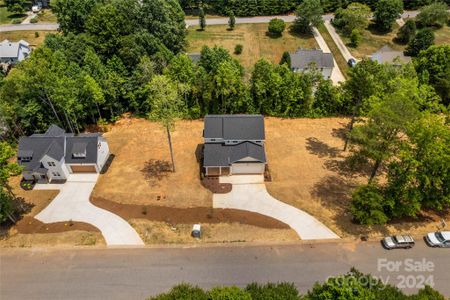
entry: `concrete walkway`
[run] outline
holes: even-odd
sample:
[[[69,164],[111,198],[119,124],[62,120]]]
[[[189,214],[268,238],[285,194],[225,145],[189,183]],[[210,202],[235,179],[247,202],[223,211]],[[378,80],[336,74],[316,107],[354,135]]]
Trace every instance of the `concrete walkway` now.
[[[264,182],[263,176],[256,176],[237,175],[226,177],[220,177],[220,182],[225,183],[231,183],[233,187],[231,192],[226,194],[213,194],[213,208],[226,208],[244,210],[259,213],[276,219],[289,225],[292,229],[296,231],[299,236],[302,240],[327,239],[338,239],[339,237],[327,227],[312,216],[301,210],[280,201],[272,197],[267,191]]]
[[[338,85],[340,82],[344,82],[345,78],[338,65],[334,57],[333,56],[334,68],[331,75],[331,79],[334,85]],[[331,53],[331,52],[328,46],[320,33],[316,27],[312,27],[314,37],[320,48],[324,53]]]
[[[32,12],[28,12],[27,15],[27,17],[20,23],[23,24],[30,24],[31,22],[30,23],[31,19],[32,19],[38,15]]]
[[[114,245],[140,246],[145,245],[135,230],[123,219],[107,210],[101,209],[93,205],[89,200],[90,195],[95,185],[98,178],[98,174],[72,174],[65,184],[37,184],[34,189],[57,189],[61,191],[50,204],[35,217],[37,219],[45,223],[50,223],[68,221],[75,221],[88,223],[98,228],[105,239],[107,245],[111,246]]]
[[[334,41],[345,60],[347,61],[352,58],[354,58],[347,48],[344,43],[340,37],[337,33],[335,29],[331,24],[329,20],[326,20],[324,23],[325,26],[333,40]]]

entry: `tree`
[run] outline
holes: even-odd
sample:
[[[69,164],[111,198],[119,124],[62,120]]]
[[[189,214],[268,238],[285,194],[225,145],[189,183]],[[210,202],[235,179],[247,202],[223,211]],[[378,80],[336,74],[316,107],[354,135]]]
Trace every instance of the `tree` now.
[[[297,7],[296,12],[295,27],[301,32],[306,33],[311,30],[310,26],[318,26],[323,23],[322,14],[323,14],[323,10],[321,5],[320,0],[305,0]]]
[[[408,19],[405,23],[399,30],[396,37],[396,40],[401,43],[406,44],[410,43],[414,38],[416,34],[416,24],[414,20],[410,19]]]
[[[57,17],[60,29],[66,34],[70,32],[77,34],[85,31],[85,24],[91,12],[97,3],[97,0],[59,0],[52,4],[52,8],[54,12]]]
[[[31,4],[31,1],[27,0],[5,0],[5,3],[8,11],[18,14],[20,14],[24,13]]]
[[[211,300],[252,300],[251,296],[248,292],[244,291],[239,288],[235,286],[232,286],[228,287],[216,287],[212,289],[208,292],[208,299]]]
[[[204,12],[203,8],[200,8],[199,17],[199,25],[201,30],[204,31],[206,27],[205,13]]]
[[[430,83],[440,96],[444,105],[447,106],[450,104],[450,60],[448,59],[450,56],[450,45],[436,45],[428,48],[427,50],[421,51],[414,62],[415,68],[420,78],[426,83]]]
[[[357,29],[361,32],[366,29],[369,23],[369,19],[371,16],[371,10],[369,6],[359,3],[350,3],[347,8],[343,9],[338,9],[335,14],[333,21],[333,25],[342,30],[347,35],[351,34],[352,30]]]
[[[376,9],[374,13],[375,24],[380,31],[385,32],[391,31],[392,27],[396,20],[396,19],[400,18],[403,11],[403,0],[379,0],[376,5]]]
[[[289,67],[287,68],[291,68],[291,57],[289,52],[287,51],[283,52],[283,53],[279,64],[281,65],[285,64]]]
[[[426,6],[421,9],[419,14],[416,16],[416,20],[417,24],[421,27],[427,27],[432,26],[441,27],[445,25],[449,17],[448,5],[442,2],[435,2]]]
[[[435,40],[434,32],[429,28],[425,28],[418,31],[416,36],[415,37],[408,45],[405,51],[405,54],[411,56],[417,56],[420,52],[420,51],[428,49],[430,46],[434,44],[434,38]]]
[[[236,22],[235,16],[232,10],[229,14],[229,19],[228,24],[230,29],[233,30],[234,30]]]
[[[147,101],[151,110],[148,114],[149,119],[160,122],[162,126],[166,129],[169,146],[170,150],[173,172],[176,172],[171,137],[171,132],[174,128],[176,119],[182,116],[183,104],[178,94],[176,85],[170,80],[170,78],[164,75],[156,75],[148,85],[148,97]]]
[[[234,52],[235,54],[240,55],[242,53],[243,49],[243,45],[241,44],[237,44],[235,47]]]
[[[269,33],[275,36],[281,36],[286,27],[285,23],[282,19],[274,18],[275,19],[271,19],[269,23],[268,28]]]
[[[283,282],[285,283],[276,283],[278,284],[270,283],[264,284],[264,285],[256,283],[252,283],[247,285],[245,289],[251,296],[251,300],[268,300],[266,299],[275,300],[299,300],[299,294],[297,288],[291,283]]]
[[[416,102],[418,97],[417,81],[409,79],[398,79],[391,86],[393,90],[378,96],[371,97],[372,109],[369,111],[367,121],[362,125],[356,126],[350,134],[350,140],[353,146],[351,149],[353,153],[352,157],[358,161],[363,160],[373,162],[373,167],[369,179],[369,184],[376,175],[378,170],[383,163],[392,158],[394,154],[399,148],[400,143],[402,142],[401,135],[405,133],[410,123],[418,117],[418,106]]]
[[[350,35],[350,42],[353,48],[354,46],[354,48],[358,47],[359,43],[360,43],[361,35],[358,29],[353,29]]]
[[[10,177],[16,175],[20,174],[21,169],[16,163],[12,163],[10,160],[15,154],[15,153],[11,146],[6,142],[0,142],[0,224],[8,219],[15,223],[15,220],[13,216],[14,210],[11,202],[14,197],[11,187],[9,185],[8,181]]]
[[[365,225],[378,225],[385,224],[389,219],[385,212],[385,206],[389,205],[385,201],[383,193],[381,189],[378,185],[374,184],[370,184],[366,185],[363,185],[357,188],[352,194],[352,201],[350,206],[350,210],[352,214],[354,219],[359,223]]]

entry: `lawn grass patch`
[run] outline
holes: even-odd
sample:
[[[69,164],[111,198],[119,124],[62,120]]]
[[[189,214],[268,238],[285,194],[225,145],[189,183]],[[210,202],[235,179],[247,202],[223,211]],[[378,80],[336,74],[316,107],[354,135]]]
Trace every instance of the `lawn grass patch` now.
[[[14,21],[12,20],[21,20],[21,22],[24,18],[25,20],[26,14],[19,14],[13,13],[8,11],[6,6],[2,0],[0,3],[0,24],[10,24]]]
[[[347,78],[347,73],[349,69],[349,67],[346,60],[345,59],[342,55],[334,41],[326,28],[322,23],[318,28],[318,29],[329,48],[337,64],[343,75]]]
[[[188,52],[199,52],[204,45],[211,46],[218,45],[224,47],[248,70],[261,58],[265,58],[274,63],[278,64],[284,51],[292,52],[300,48],[308,48],[306,49],[319,48],[312,34],[302,35],[286,30],[281,37],[275,38],[268,35],[267,30],[268,24],[238,24],[233,31],[228,30],[228,25],[217,25],[207,26],[205,31],[198,31],[199,26],[193,26],[189,28],[187,37],[188,43]],[[239,55],[233,55],[236,44],[243,44],[243,52]]]
[[[38,22],[41,23],[57,23],[57,18],[55,14],[49,9],[43,9],[38,15]]]
[[[55,31],[11,31],[7,32],[3,32],[1,33],[2,39],[7,39],[11,41],[16,42],[20,40],[24,40],[28,42],[32,47],[36,47],[40,45],[44,42],[46,34],[53,33],[58,33]],[[37,37],[36,38],[35,32],[39,33]]]

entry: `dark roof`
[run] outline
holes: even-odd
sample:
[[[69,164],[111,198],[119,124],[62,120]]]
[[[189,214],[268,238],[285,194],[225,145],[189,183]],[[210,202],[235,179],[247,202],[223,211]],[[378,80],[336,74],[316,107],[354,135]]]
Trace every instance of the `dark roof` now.
[[[405,56],[403,52],[394,50],[390,47],[386,45],[380,49],[376,52],[372,54],[371,59],[371,60],[376,61],[381,64],[383,63],[398,64],[407,63],[411,62],[411,57],[407,56]]]
[[[235,145],[228,145],[217,143],[209,143],[204,145],[204,159],[203,166],[228,166],[245,158],[248,157],[252,158],[259,162],[264,163],[266,162],[266,157],[265,153],[264,146],[250,142],[245,142]]]
[[[321,50],[311,49],[299,49],[294,53],[290,53],[291,61],[291,68],[296,69],[304,69],[310,67],[311,63],[315,63],[315,66],[320,69],[321,68],[334,68],[334,62],[333,57],[331,53],[325,53]]]
[[[21,137],[19,140],[19,145],[18,158],[25,157],[31,157],[31,160],[27,162],[23,162],[19,161],[19,164],[23,166],[25,171],[37,171],[41,166],[41,159],[46,155],[58,161],[62,159],[65,156],[66,163],[74,162],[75,163],[97,163],[97,149],[99,134],[81,134],[75,137],[72,133],[67,133],[62,129],[55,125],[53,125],[43,134],[34,134],[28,137]],[[80,158],[72,158],[72,154],[74,150],[77,152],[86,152],[86,157]]]
[[[96,163],[97,161],[98,147],[97,149],[98,144],[98,140],[99,134],[93,135],[86,135],[80,136],[68,137],[66,141],[66,145],[65,162],[68,163]],[[73,153],[83,153],[86,152],[85,157],[73,157]]]
[[[206,115],[204,122],[204,138],[221,138],[227,140],[242,140],[246,141],[263,140],[265,139],[264,126],[264,119],[262,115]]]
[[[188,54],[187,54],[189,58],[190,58],[193,63],[198,63],[200,61],[201,57],[201,53],[190,53]]]

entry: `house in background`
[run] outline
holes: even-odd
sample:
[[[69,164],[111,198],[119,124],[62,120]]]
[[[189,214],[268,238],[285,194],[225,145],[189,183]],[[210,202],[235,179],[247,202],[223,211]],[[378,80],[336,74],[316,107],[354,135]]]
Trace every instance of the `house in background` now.
[[[307,72],[314,68],[316,68],[322,75],[326,79],[330,79],[331,75],[334,68],[334,62],[333,57],[331,53],[325,53],[321,50],[315,49],[298,49],[295,53],[290,53],[291,63],[291,70],[294,72]]]
[[[99,133],[75,135],[67,132],[53,124],[44,134],[34,134],[28,137],[19,138],[18,162],[23,168],[23,178],[41,183],[46,183],[58,180],[66,180],[70,173],[98,173],[101,171],[109,157],[109,147],[107,142]]]
[[[194,64],[198,64],[201,58],[201,53],[189,53],[187,54],[188,56]]]
[[[204,140],[203,165],[206,176],[219,176],[237,174],[264,174],[266,163],[265,142],[264,119],[262,115],[207,115],[204,120],[204,129],[203,136]]]
[[[10,65],[15,64],[27,58],[31,54],[31,49],[28,42],[21,40],[18,42],[12,42],[5,39],[0,44],[0,63],[2,63]]]
[[[394,50],[390,47],[390,46],[386,45],[380,49],[376,52],[372,54],[370,58],[372,61],[376,61],[380,64],[386,63],[399,66],[411,62],[411,57],[407,56],[405,56],[403,52]]]

